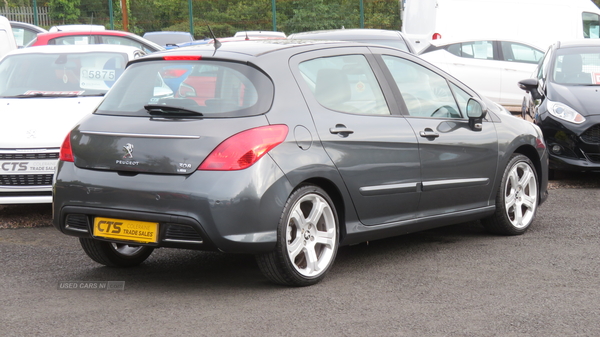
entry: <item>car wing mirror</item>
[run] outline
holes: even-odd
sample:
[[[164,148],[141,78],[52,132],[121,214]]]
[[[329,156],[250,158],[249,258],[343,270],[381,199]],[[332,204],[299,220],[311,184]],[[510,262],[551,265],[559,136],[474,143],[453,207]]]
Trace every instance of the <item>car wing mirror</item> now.
[[[519,88],[527,92],[530,92],[533,98],[535,99],[539,99],[541,98],[538,90],[539,84],[538,80],[534,78],[528,78],[530,79],[525,79],[518,82],[518,84]]]
[[[467,116],[469,120],[469,127],[474,131],[482,131],[482,126],[483,120],[487,113],[487,108],[485,104],[481,101],[474,98],[470,98],[467,103]]]

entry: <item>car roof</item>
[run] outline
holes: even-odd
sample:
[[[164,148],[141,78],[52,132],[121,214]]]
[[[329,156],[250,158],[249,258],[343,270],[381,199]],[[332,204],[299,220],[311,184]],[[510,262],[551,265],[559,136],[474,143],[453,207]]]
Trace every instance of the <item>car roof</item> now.
[[[141,51],[145,54],[141,49],[132,46],[101,44],[91,44],[89,45],[45,45],[18,49],[9,53],[9,55],[40,53],[74,53],[97,52],[114,52],[125,53],[132,56],[137,51]]]
[[[107,29],[102,25],[97,25],[77,24],[73,24],[69,25],[62,25],[52,26],[49,30],[50,32],[63,31],[77,31],[81,30],[88,31],[101,31]]]
[[[10,21],[10,23],[11,27],[16,28],[27,28],[33,31],[40,33],[45,33],[48,31],[47,30],[41,27],[31,24],[23,22],[15,21]]]
[[[600,39],[577,39],[579,40],[575,40],[557,41],[555,44],[558,50],[559,49],[568,48],[581,47],[600,46]]]
[[[369,44],[354,42],[321,40],[299,40],[277,39],[265,39],[261,40],[254,40],[224,43],[215,51],[215,44],[206,44],[190,46],[153,53],[135,60],[134,62],[142,62],[146,60],[157,59],[161,59],[166,56],[197,56],[244,61],[248,61],[249,59],[276,52],[295,49],[299,52],[303,52],[323,49],[327,47],[364,47],[368,46],[393,49],[395,48],[373,44]]]
[[[450,39],[440,39],[432,40],[428,42],[431,46],[433,46],[437,48],[442,47],[453,44],[477,41],[504,41],[523,44],[528,46],[533,47],[539,50],[544,51],[545,49],[540,46],[530,42],[527,42],[516,39],[510,38],[496,37],[482,38],[478,37],[476,38],[472,38]],[[424,47],[423,51],[426,49]]]
[[[111,30],[106,30],[92,31],[79,30],[75,31],[59,31],[43,33],[38,34],[38,38],[43,37],[50,39],[57,37],[67,36],[82,35],[99,35],[122,36],[139,36],[135,34],[130,32]]]
[[[287,37],[290,39],[333,39],[347,37],[359,37],[363,38],[368,37],[384,37],[397,38],[401,33],[400,31],[392,30],[361,28],[354,29],[344,29],[322,30],[303,32],[292,34]]]
[[[248,36],[250,37],[255,36],[253,37],[261,36],[265,36],[280,37],[284,38],[286,37],[285,33],[277,31],[239,31],[234,34],[234,37],[243,37]]]

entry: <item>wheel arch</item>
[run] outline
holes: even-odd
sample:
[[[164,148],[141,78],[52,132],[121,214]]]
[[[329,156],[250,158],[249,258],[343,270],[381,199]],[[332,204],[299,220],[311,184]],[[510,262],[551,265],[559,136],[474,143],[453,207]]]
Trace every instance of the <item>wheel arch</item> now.
[[[538,188],[541,192],[542,185],[543,170],[542,166],[541,159],[537,150],[533,147],[529,145],[523,145],[515,149],[514,153],[518,153],[523,155],[529,158],[533,164],[537,174],[538,178],[537,180]]]
[[[334,182],[325,178],[320,178],[316,177],[307,179],[301,182],[296,188],[303,185],[310,184],[315,185],[321,188],[326,192],[333,202],[336,209],[336,213],[338,217],[339,225],[339,242],[342,242],[346,235],[346,207],[342,193]]]

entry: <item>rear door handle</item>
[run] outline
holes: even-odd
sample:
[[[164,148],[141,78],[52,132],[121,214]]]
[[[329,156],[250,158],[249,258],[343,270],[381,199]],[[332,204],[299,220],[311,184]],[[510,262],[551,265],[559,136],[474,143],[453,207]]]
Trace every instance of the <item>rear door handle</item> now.
[[[350,129],[346,128],[346,126],[341,124],[337,124],[334,128],[330,128],[329,130],[331,134],[337,134],[343,137],[347,137],[350,134],[354,133],[354,131]]]

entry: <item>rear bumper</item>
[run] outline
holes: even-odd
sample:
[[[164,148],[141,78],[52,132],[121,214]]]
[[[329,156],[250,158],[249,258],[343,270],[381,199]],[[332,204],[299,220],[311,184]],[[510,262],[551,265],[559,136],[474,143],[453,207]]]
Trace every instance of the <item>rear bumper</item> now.
[[[60,162],[54,187],[53,216],[53,225],[64,234],[81,237],[93,238],[92,232],[93,218],[100,217],[155,222],[159,223],[158,243],[146,244],[152,246],[205,250],[215,250],[234,253],[259,253],[273,250],[277,239],[277,226],[286,200],[291,191],[291,186],[281,171],[269,156],[265,156],[253,166],[245,170],[225,172],[198,171],[186,176],[144,174],[132,175],[120,175],[116,172],[78,169],[71,163]],[[111,242],[130,243],[110,239],[94,238]]]

